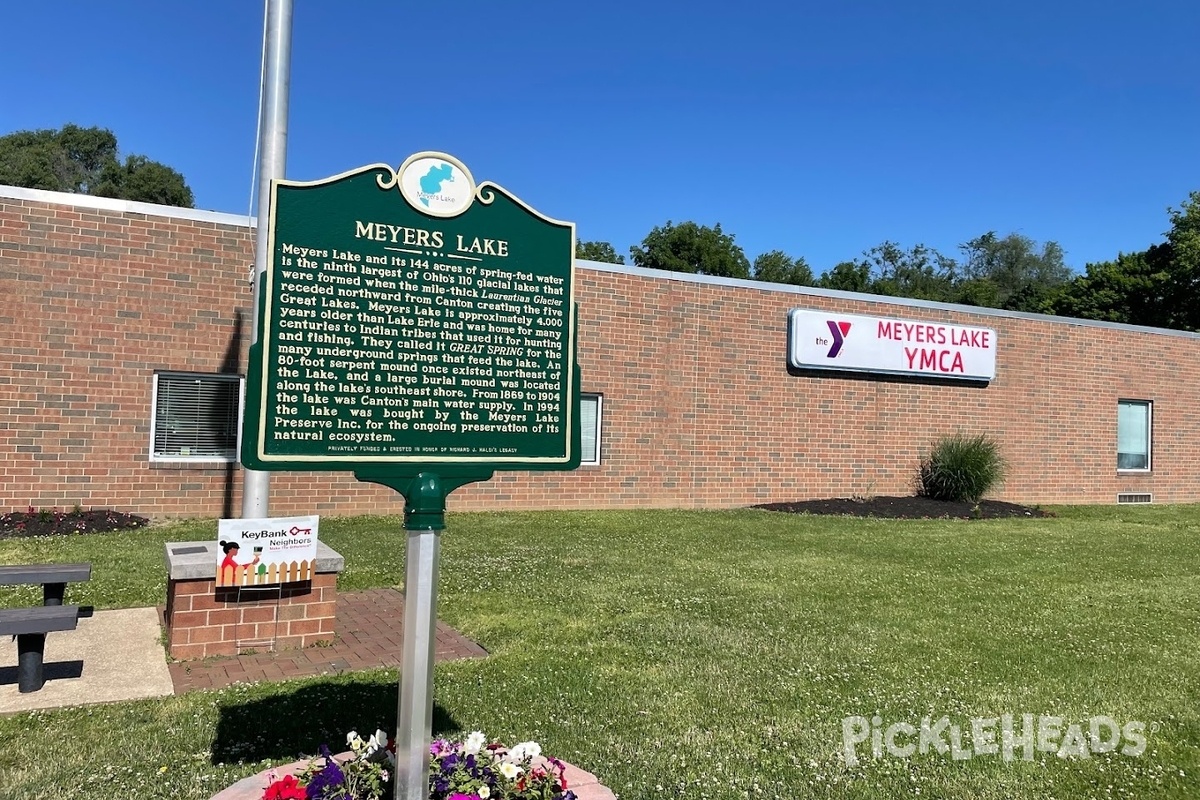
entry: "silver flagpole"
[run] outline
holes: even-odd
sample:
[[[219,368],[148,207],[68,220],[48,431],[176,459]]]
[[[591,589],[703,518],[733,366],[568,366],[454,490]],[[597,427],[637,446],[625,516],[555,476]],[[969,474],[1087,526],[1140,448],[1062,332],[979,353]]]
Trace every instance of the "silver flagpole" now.
[[[265,233],[269,224],[272,179],[285,177],[286,157],[293,0],[267,0],[264,45],[264,70],[259,142],[258,205],[254,278],[253,284],[252,341],[257,341],[259,323],[259,280],[266,270],[270,258]],[[269,515],[269,472],[246,469],[243,476],[242,518],[263,518]]]

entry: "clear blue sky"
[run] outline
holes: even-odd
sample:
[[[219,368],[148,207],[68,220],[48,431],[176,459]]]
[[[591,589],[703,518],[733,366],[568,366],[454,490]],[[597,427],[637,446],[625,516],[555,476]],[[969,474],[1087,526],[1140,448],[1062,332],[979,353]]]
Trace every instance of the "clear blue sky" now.
[[[621,254],[666,220],[721,224],[752,257],[774,248],[805,257],[818,273],[888,238],[907,246],[921,242],[957,256],[957,244],[989,230],[1060,242],[1073,268],[1159,242],[1168,226],[1166,210],[1200,188],[1200,4],[1187,0],[1013,0],[1007,3],[852,0],[845,2],[667,2],[547,3],[295,0],[287,177],[313,180],[369,163],[398,162],[418,150],[443,150],[463,160],[479,180],[495,180],[544,213],[577,222],[580,238],[610,241]],[[46,0],[6,5],[0,63],[0,133],[75,124],[111,128],[125,153],[143,154],[182,171],[202,208],[245,214],[252,185],[263,6],[246,0],[193,2]]]

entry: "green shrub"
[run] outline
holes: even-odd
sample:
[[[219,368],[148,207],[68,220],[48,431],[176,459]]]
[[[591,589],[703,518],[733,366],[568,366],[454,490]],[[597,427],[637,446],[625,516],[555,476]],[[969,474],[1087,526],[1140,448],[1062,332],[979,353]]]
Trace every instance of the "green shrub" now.
[[[919,468],[919,494],[936,500],[977,502],[997,484],[1003,480],[1006,465],[999,452],[999,444],[985,435],[967,436],[961,432],[940,438]]]

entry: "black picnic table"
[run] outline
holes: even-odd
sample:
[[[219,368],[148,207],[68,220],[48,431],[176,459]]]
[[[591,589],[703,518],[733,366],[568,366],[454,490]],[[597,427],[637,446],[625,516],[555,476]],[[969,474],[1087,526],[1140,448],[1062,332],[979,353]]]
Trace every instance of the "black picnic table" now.
[[[0,565],[0,585],[42,584],[43,588],[43,602],[41,606],[0,610],[0,634],[16,636],[18,648],[18,688],[21,693],[37,691],[44,685],[43,667],[45,634],[52,631],[72,630],[76,628],[79,612],[78,606],[63,606],[66,583],[90,580],[91,563],[73,563],[68,564],[46,564]]]

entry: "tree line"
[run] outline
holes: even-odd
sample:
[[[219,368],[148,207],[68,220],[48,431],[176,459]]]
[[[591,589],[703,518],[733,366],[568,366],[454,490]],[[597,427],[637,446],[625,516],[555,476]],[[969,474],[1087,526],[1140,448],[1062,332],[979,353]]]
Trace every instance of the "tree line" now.
[[[1193,192],[1178,208],[1168,209],[1170,227],[1163,242],[1150,244],[1145,251],[1119,254],[1112,260],[1088,264],[1077,274],[1065,263],[1063,248],[1054,240],[1040,244],[1022,234],[986,232],[961,244],[953,257],[921,243],[907,247],[888,240],[816,276],[804,258],[776,250],[761,254],[751,262],[730,233],[688,221],[655,227],[638,246],[630,247],[631,262],[640,267],[1021,311],[1194,331],[1200,329],[1200,192]],[[626,263],[609,242],[581,241],[577,246],[576,257],[616,264]]]
[[[182,174],[172,168],[141,155],[129,155],[123,160],[119,158],[117,137],[109,130],[97,127],[83,128],[71,123],[58,130],[19,131],[0,137],[0,184],[29,188],[82,194],[193,208],[194,197]]]

